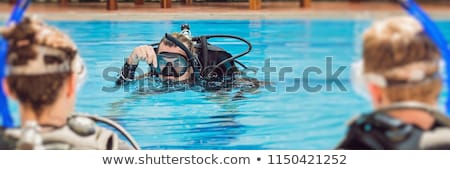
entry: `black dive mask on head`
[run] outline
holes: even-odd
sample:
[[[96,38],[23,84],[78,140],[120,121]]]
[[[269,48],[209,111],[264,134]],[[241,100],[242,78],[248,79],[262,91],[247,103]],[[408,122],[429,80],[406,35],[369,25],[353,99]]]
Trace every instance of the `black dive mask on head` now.
[[[160,74],[164,76],[170,76],[179,77],[185,74],[187,71],[189,67],[189,63],[186,58],[186,57],[180,54],[176,53],[175,53],[164,52],[157,55],[157,60],[158,64],[157,65],[159,71],[160,69]]]

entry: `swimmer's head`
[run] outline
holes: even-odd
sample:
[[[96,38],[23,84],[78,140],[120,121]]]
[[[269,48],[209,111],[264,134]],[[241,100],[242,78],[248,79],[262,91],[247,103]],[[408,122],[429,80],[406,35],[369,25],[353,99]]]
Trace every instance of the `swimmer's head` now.
[[[161,77],[166,80],[185,81],[190,79],[193,72],[191,65],[189,63],[188,54],[174,43],[164,37],[160,42],[157,53],[158,57],[158,61],[164,61],[175,60],[176,62],[172,64],[167,62],[158,62],[164,64],[160,66],[158,64],[157,67],[160,67]],[[191,53],[195,53],[194,46],[192,42],[189,38],[182,34],[178,33],[173,33],[171,35],[185,45],[186,48],[190,50]],[[162,58],[165,56],[170,56],[168,57]],[[168,54],[170,55],[163,55]]]
[[[21,22],[11,27],[4,29],[2,32],[3,37],[7,40],[9,47],[7,57],[7,74],[5,90],[9,96],[19,101],[20,105],[27,108],[30,108],[39,116],[45,109],[54,105],[58,99],[64,99],[64,102],[58,102],[58,104],[65,104],[68,110],[73,110],[77,85],[82,79],[86,72],[76,47],[72,40],[65,34],[55,28],[49,26],[37,19],[27,17]]]
[[[440,56],[438,48],[426,34],[421,24],[411,17],[397,17],[383,20],[376,22],[364,32],[363,59],[363,74],[368,83],[367,86],[375,106],[378,107],[396,102],[415,101],[435,105],[440,93],[442,84],[439,72]]]

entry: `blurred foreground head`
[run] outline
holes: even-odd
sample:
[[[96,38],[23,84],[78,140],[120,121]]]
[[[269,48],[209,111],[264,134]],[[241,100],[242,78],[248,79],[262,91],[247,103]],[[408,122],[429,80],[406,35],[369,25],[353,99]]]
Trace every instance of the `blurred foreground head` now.
[[[409,17],[395,17],[375,22],[364,34],[364,47],[363,52],[364,68],[363,72],[366,79],[369,92],[375,107],[382,107],[393,103],[411,101],[419,102],[431,105],[436,105],[442,87],[442,82],[439,73],[440,56],[438,48],[426,34],[420,23],[413,18]]]
[[[75,96],[77,85],[85,74],[84,66],[77,52],[77,48],[71,39],[65,34],[55,28],[49,26],[37,19],[28,17],[16,25],[6,28],[1,31],[3,37],[7,40],[9,45],[7,59],[7,74],[5,90],[8,95],[19,102],[21,113],[25,111],[33,112],[37,120],[43,114],[50,111],[54,106],[64,107],[71,112],[74,108]]]

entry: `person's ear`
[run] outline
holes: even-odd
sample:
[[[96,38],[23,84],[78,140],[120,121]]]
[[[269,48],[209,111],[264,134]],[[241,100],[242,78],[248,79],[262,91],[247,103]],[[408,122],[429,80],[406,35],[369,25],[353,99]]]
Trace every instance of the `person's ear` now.
[[[383,92],[382,88],[376,85],[369,83],[368,86],[368,90],[370,94],[371,99],[374,107],[377,108],[381,107],[381,106],[383,102]]]
[[[77,86],[76,82],[77,84],[76,76],[75,74],[71,74],[71,76],[67,79],[66,84],[67,82],[67,97],[71,97],[75,95],[76,93],[76,89],[77,91],[76,86]]]
[[[2,81],[2,85],[3,89],[0,89],[1,90],[3,90],[6,96],[7,96],[15,100],[17,100],[17,96],[12,92],[11,91],[9,85],[8,87],[7,79],[3,79]]]

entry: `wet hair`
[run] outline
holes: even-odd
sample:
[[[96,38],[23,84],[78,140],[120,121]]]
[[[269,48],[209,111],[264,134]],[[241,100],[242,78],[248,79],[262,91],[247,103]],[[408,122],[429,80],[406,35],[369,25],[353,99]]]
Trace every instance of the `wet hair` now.
[[[437,47],[424,32],[424,30],[419,22],[410,17],[395,17],[374,23],[364,34],[364,47],[363,51],[364,65],[364,73],[375,73],[385,76],[387,81],[396,81],[394,77],[383,75],[386,71],[402,67],[411,64],[421,62],[439,62],[440,55]],[[405,83],[402,85],[388,85],[385,90],[388,97],[391,102],[396,102],[412,100],[428,103],[434,103],[437,99],[441,91],[442,81],[440,78],[433,78],[417,83]],[[427,69],[432,71],[425,74],[430,77],[438,72],[439,64],[429,64]]]
[[[195,54],[193,42],[187,37],[185,35],[178,33],[172,33],[171,35],[185,45],[187,45],[187,50],[188,48],[191,52],[191,53]],[[170,47],[176,47],[177,45],[164,37],[163,37],[160,42],[160,44],[163,44]]]
[[[7,83],[11,91],[17,98],[20,103],[33,109],[39,118],[45,106],[53,105],[64,83],[71,75],[72,71],[69,70],[64,72],[32,75],[20,74],[11,74],[7,76]],[[38,53],[34,47],[37,45],[47,46],[36,39],[37,32],[36,28],[36,24],[41,24],[40,26],[49,27],[28,18],[26,18],[8,33],[4,33],[4,37],[8,40],[9,47],[8,54],[7,63],[10,68],[27,66],[27,63],[34,60],[38,57]],[[78,52],[73,48],[63,47],[63,45],[60,47],[49,47],[63,51],[64,55],[57,56],[53,55],[44,55],[44,64],[60,64],[69,61],[70,65]],[[56,30],[56,34],[64,35],[54,28],[50,28],[52,32]],[[69,38],[65,36],[62,38]]]

